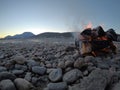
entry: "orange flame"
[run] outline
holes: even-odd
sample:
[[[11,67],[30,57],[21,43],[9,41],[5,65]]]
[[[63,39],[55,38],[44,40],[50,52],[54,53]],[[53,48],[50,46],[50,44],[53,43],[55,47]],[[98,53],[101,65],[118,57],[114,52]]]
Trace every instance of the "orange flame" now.
[[[91,27],[93,26],[91,22],[89,22],[85,27],[85,29],[89,28],[93,28]]]

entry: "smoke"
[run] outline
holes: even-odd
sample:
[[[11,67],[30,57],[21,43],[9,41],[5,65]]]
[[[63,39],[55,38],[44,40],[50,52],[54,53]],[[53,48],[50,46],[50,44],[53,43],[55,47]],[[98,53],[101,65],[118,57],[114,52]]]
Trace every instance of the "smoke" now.
[[[72,36],[73,34],[74,39],[78,38],[81,31],[81,25],[79,24],[75,24],[75,23],[69,27],[69,30],[72,31]]]
[[[88,28],[92,28],[93,26],[92,22],[88,22],[86,23],[83,21],[79,22],[75,23],[77,22],[72,23],[68,26],[68,30],[71,31],[74,38],[75,39],[79,38],[80,33],[85,29]]]

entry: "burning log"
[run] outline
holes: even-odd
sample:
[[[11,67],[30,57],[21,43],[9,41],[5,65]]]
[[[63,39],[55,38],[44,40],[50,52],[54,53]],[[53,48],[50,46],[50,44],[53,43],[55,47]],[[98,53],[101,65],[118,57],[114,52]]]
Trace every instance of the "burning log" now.
[[[110,29],[106,32],[104,32],[103,28],[101,26],[97,26],[99,27],[93,29],[89,28],[86,29],[81,32],[78,40],[75,41],[75,44],[77,48],[78,49],[80,54],[83,56],[90,55],[97,56],[100,55],[98,54],[102,52],[103,53],[107,53],[105,54],[110,53],[111,53],[111,52],[115,54],[116,54],[116,46],[113,44],[114,43],[112,42],[117,40],[117,35],[113,29]]]

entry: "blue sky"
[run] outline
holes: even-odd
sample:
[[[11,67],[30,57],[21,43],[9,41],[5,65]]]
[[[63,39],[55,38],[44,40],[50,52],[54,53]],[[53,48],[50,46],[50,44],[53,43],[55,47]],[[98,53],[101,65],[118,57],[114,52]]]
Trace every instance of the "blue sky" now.
[[[112,28],[116,30],[116,32],[120,33],[120,8],[120,0],[0,0],[0,37],[3,37],[7,35],[12,35],[17,34],[28,31],[35,33],[33,34],[38,34],[44,32],[58,32],[75,31],[79,31],[83,29],[88,23],[92,23],[93,28],[94,27],[97,27],[98,25],[102,25],[105,30]]]

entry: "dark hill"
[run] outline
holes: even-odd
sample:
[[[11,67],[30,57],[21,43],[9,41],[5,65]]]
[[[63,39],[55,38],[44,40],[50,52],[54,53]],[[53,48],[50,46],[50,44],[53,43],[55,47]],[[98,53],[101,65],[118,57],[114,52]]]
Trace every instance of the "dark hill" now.
[[[47,32],[46,33],[42,33],[35,36],[33,37],[36,38],[63,38],[61,37],[65,38],[69,38],[73,37],[72,32],[59,33]]]
[[[11,36],[9,35],[4,38],[5,39],[22,39],[29,38],[35,36],[32,32],[25,32],[21,34],[17,34],[13,36]]]

